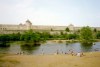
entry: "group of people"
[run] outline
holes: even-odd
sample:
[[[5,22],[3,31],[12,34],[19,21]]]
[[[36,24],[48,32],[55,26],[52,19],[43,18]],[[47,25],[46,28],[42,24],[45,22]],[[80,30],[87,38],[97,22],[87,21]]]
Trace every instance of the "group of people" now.
[[[83,52],[77,52],[77,53],[70,49],[68,52],[63,52],[62,50],[62,52],[58,50],[55,50],[57,51],[53,54],[71,54],[73,56],[77,56],[81,57],[84,56]],[[44,52],[42,48],[42,55],[44,55]]]
[[[25,52],[21,52],[21,51],[15,54],[19,55],[23,55],[24,53]]]
[[[73,50],[69,50],[70,54],[73,56],[77,56],[81,57],[84,56],[83,52],[79,52],[75,53]]]

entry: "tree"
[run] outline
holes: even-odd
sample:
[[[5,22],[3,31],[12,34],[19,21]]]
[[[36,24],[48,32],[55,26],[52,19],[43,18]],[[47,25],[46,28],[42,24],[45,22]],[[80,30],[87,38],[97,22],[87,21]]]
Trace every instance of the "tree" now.
[[[64,35],[63,30],[62,32],[61,30],[60,35]]]
[[[66,34],[65,38],[68,39],[78,39],[78,35],[74,33],[75,34]]]
[[[100,39],[100,31],[98,31],[96,35],[96,38],[99,39]]]
[[[24,37],[24,39],[26,42],[30,41],[33,35],[33,31],[31,30],[26,31],[23,35]]]
[[[69,32],[70,31],[68,27],[64,30],[67,32]]]
[[[50,38],[50,33],[48,32],[44,32],[40,34],[40,38],[44,41],[45,41]]]
[[[53,31],[52,27],[51,30],[52,31]]]
[[[93,31],[96,32],[97,32],[97,29],[95,27]]]
[[[27,31],[21,35],[20,39],[23,41],[25,41],[25,46],[39,46],[40,44],[41,38],[40,37],[40,33],[36,32],[33,32],[33,30],[29,30]]]
[[[93,34],[91,28],[87,26],[88,27],[83,27],[80,31],[80,38],[83,43],[91,43],[93,39]]]

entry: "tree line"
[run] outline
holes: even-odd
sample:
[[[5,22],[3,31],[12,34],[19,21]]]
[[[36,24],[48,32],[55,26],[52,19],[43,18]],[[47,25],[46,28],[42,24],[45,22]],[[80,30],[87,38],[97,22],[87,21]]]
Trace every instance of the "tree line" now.
[[[14,34],[16,33],[10,34],[1,34],[0,37],[0,41],[26,41],[27,42],[32,41],[33,42],[38,41],[42,41],[56,39],[63,39],[67,40],[74,39],[80,39],[84,41],[87,40],[85,41],[90,41],[92,39],[100,39],[100,31],[95,31],[97,30],[93,31],[92,31],[90,27],[86,26],[88,27],[84,27],[79,31],[81,32],[76,33],[78,32],[70,33],[66,33],[60,32],[60,34],[51,34],[48,32],[41,32],[43,33],[39,32],[34,32],[34,30],[29,30],[23,33],[23,34],[18,33]],[[67,28],[66,27],[66,32],[70,32],[71,31]]]

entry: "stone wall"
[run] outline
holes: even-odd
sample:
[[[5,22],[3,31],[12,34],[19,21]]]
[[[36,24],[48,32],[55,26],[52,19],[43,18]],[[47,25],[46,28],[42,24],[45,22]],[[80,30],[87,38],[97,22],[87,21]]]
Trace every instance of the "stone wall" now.
[[[75,27],[75,26],[71,24],[68,26],[50,26],[36,25],[32,25],[32,23],[28,20],[24,23],[26,24],[22,24],[22,23],[18,25],[10,25],[4,24],[0,24],[0,34],[4,34],[15,33],[21,32],[22,33],[24,31],[31,29],[35,31],[39,31],[40,32],[45,31],[49,31],[51,34],[56,33],[60,33],[61,31],[65,32],[65,30],[67,27],[72,31],[77,31],[81,29],[83,27]],[[91,27],[91,29],[94,29],[92,30],[96,29],[100,31],[100,27]],[[53,31],[53,32],[52,33],[52,31]]]

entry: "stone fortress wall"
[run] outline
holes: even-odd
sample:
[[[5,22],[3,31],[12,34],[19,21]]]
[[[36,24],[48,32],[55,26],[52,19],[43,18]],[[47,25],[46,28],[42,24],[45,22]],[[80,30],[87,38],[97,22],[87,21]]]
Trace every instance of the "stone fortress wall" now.
[[[72,31],[76,31],[81,29],[83,27],[75,27],[75,26],[71,24],[68,26],[50,26],[36,25],[32,25],[32,24],[28,19],[25,23],[25,24],[20,23],[19,25],[12,25],[0,24],[0,34],[7,34],[16,33],[20,32],[21,33],[27,30],[33,29],[32,30],[40,32],[44,31],[48,31],[53,34],[54,33],[60,33],[62,30],[64,32],[67,27]],[[96,28],[94,29],[100,30],[100,27],[91,27],[92,29]],[[51,31],[52,30],[54,31]]]

